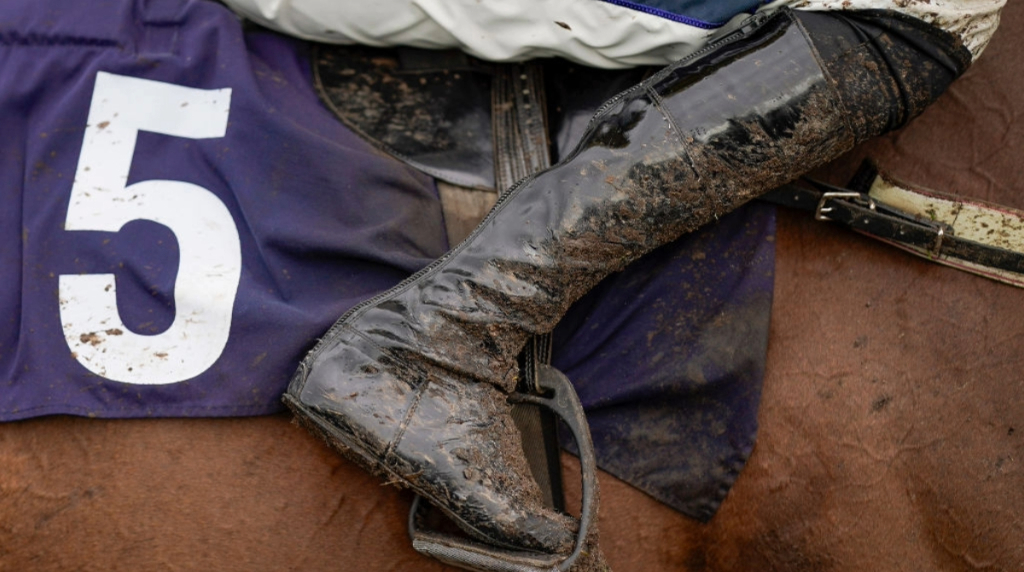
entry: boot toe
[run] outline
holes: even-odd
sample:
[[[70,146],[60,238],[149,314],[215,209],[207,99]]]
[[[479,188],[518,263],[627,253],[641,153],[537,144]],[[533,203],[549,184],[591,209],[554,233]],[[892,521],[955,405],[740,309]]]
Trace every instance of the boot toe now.
[[[489,542],[551,553],[571,553],[576,527],[573,519],[546,508],[528,467],[519,432],[512,419],[506,395],[490,384],[451,379],[451,374],[429,364],[416,367],[394,357],[369,338],[345,326],[332,335],[332,343],[316,353],[306,369],[305,377],[288,389],[297,414],[321,433],[330,445],[358,463],[394,483],[413,489],[450,515],[467,532]]]
[[[414,411],[410,413],[400,439],[393,448],[389,461],[403,466],[403,473],[416,475],[417,489],[426,492],[429,499],[448,513],[467,532],[489,542],[551,553],[571,553],[576,531],[575,521],[544,506],[539,488],[529,471],[519,432],[511,418],[511,409],[504,394],[488,384],[437,381],[425,387]]]

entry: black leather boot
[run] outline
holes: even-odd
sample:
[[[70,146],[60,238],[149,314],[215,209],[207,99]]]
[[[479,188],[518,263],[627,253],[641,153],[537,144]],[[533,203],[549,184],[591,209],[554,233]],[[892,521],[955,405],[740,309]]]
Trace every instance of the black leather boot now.
[[[688,59],[667,68],[605,104],[592,121],[585,138],[565,161],[511,188],[468,239],[412,278],[346,313],[302,362],[285,398],[298,417],[340,451],[392,483],[411,488],[443,509],[471,534],[495,544],[566,554],[572,549],[573,528],[569,518],[545,509],[529,474],[507,400],[517,381],[516,355],[529,335],[550,331],[571,304],[601,280],[647,252],[726,213],[745,202],[841,154],[864,139],[900,125],[930,102],[966,65],[970,56],[951,38],[924,25],[884,13],[847,17],[783,12],[752,18],[747,26]],[[904,32],[937,47],[934,57],[900,36]]]

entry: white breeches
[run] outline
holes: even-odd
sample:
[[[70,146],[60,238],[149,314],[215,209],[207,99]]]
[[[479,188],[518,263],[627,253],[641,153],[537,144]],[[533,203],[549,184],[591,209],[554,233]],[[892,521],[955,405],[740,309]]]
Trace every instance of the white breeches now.
[[[558,56],[596,67],[617,68],[644,65],[662,65],[675,61],[702,47],[713,36],[751,16],[747,13],[739,14],[723,26],[710,28],[681,22],[654,13],[597,0],[224,0],[229,6],[250,19],[290,35],[330,43],[431,48],[457,48],[487,61],[518,61],[542,57]],[[892,9],[921,19],[959,35],[975,58],[982,52],[998,24],[999,12],[1007,0],[777,0],[761,6],[762,11],[787,6],[801,10],[843,10]]]

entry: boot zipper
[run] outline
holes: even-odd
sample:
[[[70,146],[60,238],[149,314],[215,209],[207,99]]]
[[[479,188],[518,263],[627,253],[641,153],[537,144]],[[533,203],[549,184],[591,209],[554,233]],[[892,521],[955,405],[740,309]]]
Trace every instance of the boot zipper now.
[[[769,19],[786,10],[781,8],[778,12],[757,12],[739,28],[693,52],[682,59],[661,70],[646,80],[625,90],[607,101],[598,108],[591,119],[588,128],[593,125],[593,122],[611,107],[633,92],[646,88],[648,84],[662,78],[680,67],[689,63],[711,52],[745,37],[758,28]]]

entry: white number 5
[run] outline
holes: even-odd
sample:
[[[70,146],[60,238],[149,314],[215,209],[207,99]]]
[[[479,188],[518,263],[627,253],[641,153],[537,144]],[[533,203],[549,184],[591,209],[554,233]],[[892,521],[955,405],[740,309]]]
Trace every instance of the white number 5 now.
[[[60,275],[59,280],[60,314],[64,336],[77,362],[104,378],[126,383],[154,385],[184,381],[205,372],[220,356],[228,340],[233,306],[241,274],[241,253],[237,229],[227,207],[209,190],[185,181],[149,180],[126,185],[139,130],[192,139],[224,137],[227,128],[231,89],[204,90],[100,72],[96,78],[82,147],[71,192],[65,230],[118,232],[129,221],[144,219],[167,226],[177,238],[180,262],[174,288],[175,316],[169,329],[157,335],[141,335],[127,329],[118,312],[114,274]]]

